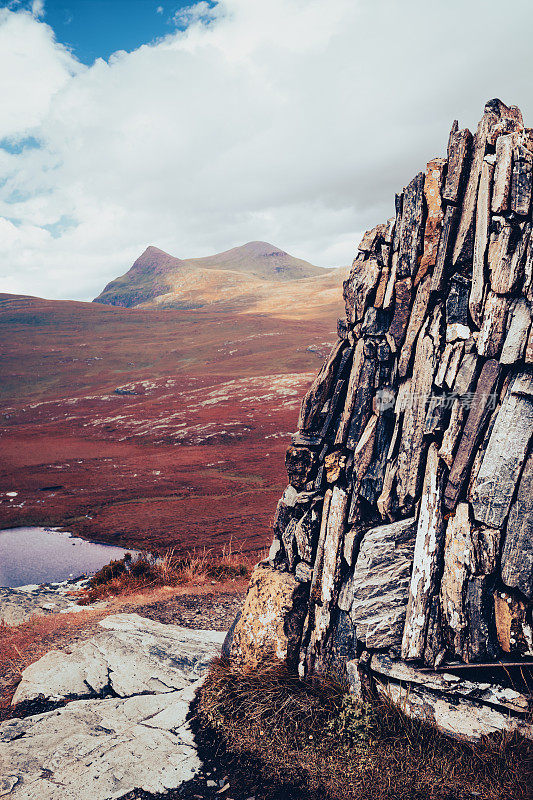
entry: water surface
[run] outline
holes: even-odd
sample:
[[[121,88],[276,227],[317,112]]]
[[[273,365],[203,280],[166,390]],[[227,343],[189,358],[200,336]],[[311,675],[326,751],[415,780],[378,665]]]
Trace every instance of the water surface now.
[[[21,527],[7,530],[0,530],[0,587],[8,587],[55,582],[77,577],[83,574],[92,574],[113,559],[120,559],[128,552],[135,554],[135,550],[127,550],[120,547],[98,544],[75,537],[69,533],[42,527]]]

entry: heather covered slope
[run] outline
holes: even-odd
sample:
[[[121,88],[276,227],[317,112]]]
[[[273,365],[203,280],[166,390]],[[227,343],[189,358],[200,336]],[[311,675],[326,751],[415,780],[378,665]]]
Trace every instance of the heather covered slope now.
[[[150,548],[172,546],[182,551],[203,546],[219,551],[232,540],[234,549],[256,550],[268,542],[270,512],[283,485],[283,452],[296,425],[299,400],[334,338],[341,302],[338,292],[336,307],[319,309],[311,319],[283,320],[268,314],[216,314],[206,310],[168,311],[114,308],[106,305],[0,295],[1,391],[3,414],[0,420],[0,528],[28,524],[64,524],[78,533],[100,540]]]
[[[126,274],[110,282],[94,302],[126,307],[149,307],[192,309],[210,307],[214,310],[227,312],[274,313],[281,308],[285,314],[300,316],[304,314],[311,315],[326,305],[333,306],[336,302],[344,271],[325,269],[296,258],[270,244],[263,242],[251,242],[213,256],[183,260],[172,256],[153,246],[148,247]]]

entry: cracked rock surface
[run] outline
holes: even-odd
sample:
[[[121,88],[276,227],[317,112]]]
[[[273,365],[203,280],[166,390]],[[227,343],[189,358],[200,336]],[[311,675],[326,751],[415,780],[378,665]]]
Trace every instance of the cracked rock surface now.
[[[52,584],[30,585],[13,588],[0,587],[0,623],[11,626],[22,624],[35,615],[42,615],[54,613],[71,613],[84,611],[88,608],[103,607],[107,604],[103,602],[84,607],[77,605],[75,593],[87,585],[87,579],[81,579],[74,581],[64,581]]]
[[[13,698],[13,705],[35,700],[54,701],[65,699],[113,695],[122,697],[150,693],[165,693],[184,688],[204,674],[211,659],[219,653],[224,634],[216,631],[196,630],[165,624],[133,614],[117,614],[106,617],[97,624],[105,630],[86,641],[72,647],[71,652],[51,651],[24,670],[21,681]]]
[[[201,766],[187,718],[191,702],[211,659],[219,653],[224,634],[216,631],[194,630],[163,624],[132,614],[117,614],[99,622],[103,631],[82,644],[72,647],[71,652],[51,652],[26,669],[13,702],[58,700],[109,695],[103,699],[77,699],[58,709],[20,719],[14,718],[0,724],[0,796],[22,800],[113,800],[136,790],[157,794],[177,788],[197,774]]]

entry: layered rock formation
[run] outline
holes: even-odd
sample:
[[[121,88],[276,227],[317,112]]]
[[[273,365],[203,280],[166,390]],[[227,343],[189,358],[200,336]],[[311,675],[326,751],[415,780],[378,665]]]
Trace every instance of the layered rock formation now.
[[[533,432],[533,267],[532,206],[533,129],[524,127],[519,108],[490,100],[474,135],[453,122],[446,158],[433,159],[396,197],[396,216],[364,234],[344,290],[347,319],[339,321],[339,338],[302,403],[298,428],[285,458],[290,482],[277,507],[270,559],[259,567],[263,574],[282,572],[286,577],[267,581],[272,588],[283,582],[283,603],[263,597],[255,618],[249,599],[226,650],[235,661],[250,662],[250,652],[282,652],[304,676],[340,668],[347,672],[356,691],[368,684],[404,703],[408,711],[435,719],[444,729],[468,737],[513,725],[531,733],[525,721],[530,697],[483,681],[494,662],[527,664],[533,655],[533,521],[531,440]],[[279,623],[270,624],[283,605],[285,642],[280,642]],[[302,586],[305,590],[305,613],[302,609]],[[257,574],[251,582],[257,594]]]

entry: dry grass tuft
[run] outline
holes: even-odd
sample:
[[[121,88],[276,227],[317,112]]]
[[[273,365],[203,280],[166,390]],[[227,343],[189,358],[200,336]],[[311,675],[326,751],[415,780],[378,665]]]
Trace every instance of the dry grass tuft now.
[[[500,800],[525,800],[532,797],[533,773],[533,745],[517,736],[488,737],[476,745],[457,741],[442,734],[432,726],[408,718],[393,706],[382,702],[358,704],[339,682],[329,678],[303,682],[278,664],[267,664],[252,672],[240,672],[222,660],[216,660],[201,691],[198,707],[198,721],[223,750],[245,763],[258,762],[265,779],[276,780],[287,786],[287,797],[304,789],[316,800]]]
[[[78,603],[82,605],[88,605],[102,598],[130,593],[160,586],[176,586],[186,584],[200,585],[208,581],[222,581],[234,579],[247,579],[257,559],[257,553],[247,557],[240,553],[234,553],[230,547],[224,549],[221,555],[214,555],[209,551],[193,552],[183,556],[177,556],[172,548],[159,555],[142,553],[134,557],[127,553],[121,560],[112,561],[96,573],[90,580],[89,587],[81,593]]]

